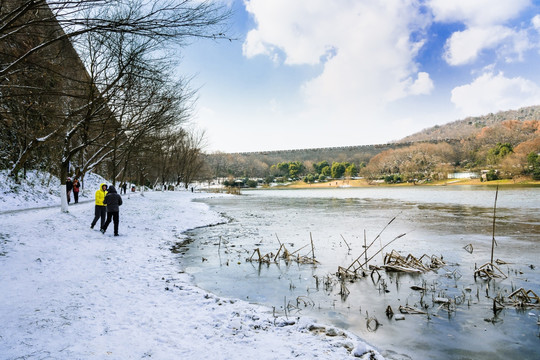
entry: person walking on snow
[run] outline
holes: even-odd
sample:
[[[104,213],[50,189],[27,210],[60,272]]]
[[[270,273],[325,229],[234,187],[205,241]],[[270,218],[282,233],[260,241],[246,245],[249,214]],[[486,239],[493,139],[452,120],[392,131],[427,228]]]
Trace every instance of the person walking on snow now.
[[[73,183],[70,177],[68,177],[66,181],[66,186],[67,200],[68,204],[69,204],[71,200],[70,196],[73,189]]]
[[[74,203],[76,204],[78,203],[78,199],[80,187],[80,182],[79,184],[78,178],[75,177],[73,181],[73,187]]]
[[[100,228],[102,228],[105,222],[106,214],[106,205],[104,204],[104,200],[107,193],[107,185],[104,183],[100,184],[100,188],[96,191],[95,196],[95,216],[91,224],[91,228],[92,230],[97,222],[97,220],[101,218]]]
[[[108,192],[104,200],[104,204],[106,204],[107,210],[107,219],[105,223],[102,227],[100,231],[104,234],[106,232],[107,228],[112,220],[114,224],[114,236],[118,236],[119,218],[119,208],[122,204],[122,200],[121,196],[117,192],[114,186],[111,185],[108,190]]]

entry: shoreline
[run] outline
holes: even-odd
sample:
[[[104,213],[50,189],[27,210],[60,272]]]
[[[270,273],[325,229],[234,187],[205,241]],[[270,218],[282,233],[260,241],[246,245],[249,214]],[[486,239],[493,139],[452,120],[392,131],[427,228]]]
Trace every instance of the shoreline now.
[[[285,185],[280,185],[272,187],[265,186],[260,189],[310,189],[323,188],[327,189],[332,188],[358,188],[381,187],[393,187],[444,186],[484,186],[482,187],[503,186],[540,187],[540,181],[531,180],[530,178],[519,178],[517,179],[507,179],[481,182],[480,179],[451,179],[435,181],[427,183],[401,183],[397,184],[377,183],[371,183],[365,179],[343,180],[345,179],[331,181],[320,183],[307,184],[302,181],[298,181]]]

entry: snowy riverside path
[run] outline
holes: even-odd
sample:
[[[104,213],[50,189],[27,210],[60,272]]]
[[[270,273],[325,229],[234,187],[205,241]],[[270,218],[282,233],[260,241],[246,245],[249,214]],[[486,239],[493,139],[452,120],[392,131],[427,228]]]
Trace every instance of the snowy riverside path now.
[[[204,204],[190,201],[194,198],[209,195],[185,192],[149,192],[141,194],[123,195],[124,204],[120,209],[120,237],[113,237],[112,224],[104,236],[98,228],[90,229],[94,206],[91,201],[69,206],[69,213],[61,213],[58,206],[41,209],[0,213],[0,359],[310,359],[383,358],[353,334],[327,326],[315,324],[308,318],[292,319],[281,316],[275,319],[270,309],[238,300],[220,298],[193,286],[188,275],[182,272],[181,261],[169,248],[182,239],[182,232],[191,228],[221,222],[221,218]]]

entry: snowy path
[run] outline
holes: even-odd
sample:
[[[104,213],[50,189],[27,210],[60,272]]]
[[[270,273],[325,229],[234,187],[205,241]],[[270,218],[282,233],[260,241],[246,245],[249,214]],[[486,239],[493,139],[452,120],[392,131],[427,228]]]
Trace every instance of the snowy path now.
[[[182,237],[181,233],[188,229],[222,221],[218,215],[210,211],[205,204],[191,202],[191,198],[209,195],[181,192],[158,192],[139,195],[123,196],[124,202],[120,212],[120,237],[112,237],[112,224],[105,236],[89,227],[93,214],[93,203],[82,203],[70,206],[70,213],[61,214],[58,207],[0,214],[0,359],[138,359],[142,358],[165,359],[333,359],[381,357],[354,335],[339,330],[313,324],[309,319],[302,318],[291,325],[282,317],[275,319],[269,309],[237,300],[221,299],[192,285],[188,276],[183,273],[178,258],[168,249]]]

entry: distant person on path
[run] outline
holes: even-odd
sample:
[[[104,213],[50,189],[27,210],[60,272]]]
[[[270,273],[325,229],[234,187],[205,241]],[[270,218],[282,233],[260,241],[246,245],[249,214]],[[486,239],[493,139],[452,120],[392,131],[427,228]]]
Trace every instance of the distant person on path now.
[[[75,177],[73,181],[73,187],[74,203],[76,204],[78,203],[78,199],[80,187],[80,182],[79,182],[77,177]]]
[[[73,189],[73,183],[70,177],[68,177],[66,183],[66,188],[67,200],[68,204],[70,203],[71,199],[71,192]]]
[[[92,230],[97,222],[97,220],[101,218],[100,228],[102,228],[105,222],[106,216],[107,211],[106,206],[104,203],[105,196],[107,195],[107,185],[104,183],[100,184],[100,188],[96,191],[95,196],[95,215],[94,219],[91,224],[91,228]]]
[[[122,204],[122,200],[121,196],[117,192],[114,186],[110,185],[108,189],[108,192],[104,200],[104,204],[106,204],[107,212],[107,219],[105,223],[102,227],[100,231],[104,234],[106,232],[107,228],[112,220],[114,224],[114,236],[118,236],[119,218],[119,208]]]
[[[127,190],[127,184],[124,182],[121,186],[121,193],[126,194]]]

